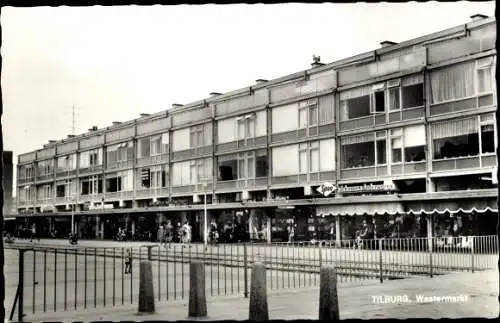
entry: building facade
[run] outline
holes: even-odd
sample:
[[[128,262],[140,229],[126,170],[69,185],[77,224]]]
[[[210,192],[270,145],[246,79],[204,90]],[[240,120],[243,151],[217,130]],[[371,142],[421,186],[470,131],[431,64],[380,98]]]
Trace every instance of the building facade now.
[[[456,234],[489,234],[497,214],[497,185],[496,66],[496,19],[478,15],[463,25],[400,43],[383,42],[381,48],[329,64],[314,62],[312,68],[273,80],[257,80],[253,86],[223,94],[213,92],[209,98],[185,105],[174,105],[171,109],[101,129],[94,127],[85,134],[50,142],[41,149],[20,155],[18,159],[17,200],[20,222],[36,222],[43,232],[69,230],[73,213],[75,229],[83,236],[111,238],[118,227],[125,227],[138,239],[151,237],[157,225],[167,220],[191,223],[195,240],[203,238],[203,212],[206,204],[210,224],[216,222],[220,228],[236,223],[252,239],[274,240],[287,239],[286,229],[295,224],[296,239],[351,239],[363,219],[373,227],[373,236],[422,236]]]
[[[13,206],[16,205],[12,203],[13,199],[13,189],[14,185],[13,178],[13,155],[12,151],[4,151],[2,156],[3,166],[3,174],[2,183],[4,192],[3,197],[3,212],[4,216],[6,216],[14,213],[13,210]]]

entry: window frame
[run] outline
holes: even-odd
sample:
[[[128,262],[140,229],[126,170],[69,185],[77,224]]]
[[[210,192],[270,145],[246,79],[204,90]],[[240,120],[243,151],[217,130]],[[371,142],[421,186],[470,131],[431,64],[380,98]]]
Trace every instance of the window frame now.
[[[478,119],[479,125],[478,132],[479,150],[479,155],[482,156],[486,156],[495,155],[495,153],[497,149],[497,131],[495,119],[495,116],[490,120],[481,121],[481,116],[478,116],[479,120]],[[490,124],[493,128],[494,148],[494,152],[483,152],[483,147],[482,143],[483,137],[482,130],[482,126],[490,126]]]
[[[307,129],[314,127],[319,127],[319,105],[317,99],[310,99],[305,101],[300,102],[298,106],[298,130]],[[315,120],[311,120],[311,115],[314,115]],[[302,120],[305,116],[305,122]]]
[[[474,78],[476,94],[478,96],[488,95],[493,94],[494,89],[493,74],[494,59],[490,56],[491,57],[479,58],[481,59],[476,59]],[[489,91],[480,92],[479,85],[479,79],[480,79],[479,75],[480,71],[485,71],[485,70],[489,71]],[[486,60],[489,59],[489,62],[488,62],[484,64],[480,64],[481,60]]]

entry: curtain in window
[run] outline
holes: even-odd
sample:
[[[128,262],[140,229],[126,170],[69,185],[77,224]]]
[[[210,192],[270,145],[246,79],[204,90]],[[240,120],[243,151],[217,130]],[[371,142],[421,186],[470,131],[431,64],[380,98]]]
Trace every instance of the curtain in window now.
[[[184,162],[174,163],[172,169],[173,174],[172,183],[174,185],[186,185],[190,183],[190,170],[191,162],[188,161]]]
[[[284,176],[297,174],[299,169],[298,161],[298,145],[293,145],[284,146],[280,147],[276,147],[272,149],[272,172],[273,176]]]
[[[319,141],[320,163],[320,171],[331,171],[335,170],[335,139],[333,138],[331,139],[327,139]]]
[[[398,110],[400,107],[400,88],[398,87],[392,87],[394,88],[389,88],[389,109],[392,110]]]
[[[330,95],[326,96],[324,96],[319,98],[319,123],[320,125],[324,124],[333,123],[334,121],[334,96]]]
[[[217,131],[218,143],[223,143],[235,141],[235,119],[233,118],[229,118],[227,119],[218,120],[217,123]]]
[[[188,128],[182,128],[184,129],[180,129],[173,131],[173,143],[172,149],[175,151],[179,151],[186,150],[190,148],[190,129]]]
[[[257,137],[266,136],[267,132],[267,115],[266,110],[262,110],[255,113],[255,137]]]
[[[366,142],[373,142],[374,140],[374,133],[369,133],[367,134],[358,135],[354,136],[350,136],[342,137],[341,140],[341,144],[344,145],[356,144]]]
[[[202,141],[200,141],[201,145],[204,146],[211,146],[212,144],[212,124],[210,123],[206,123],[203,125],[202,136]]]
[[[404,128],[404,146],[407,147],[414,147],[425,146],[426,144],[425,137],[426,139],[425,132],[425,126],[423,125],[415,125],[413,126],[408,126]]]
[[[347,99],[342,101],[340,101],[340,113],[341,121],[345,121],[349,120],[348,103]]]
[[[138,153],[139,157],[149,157],[150,155],[150,138],[148,137],[149,138],[144,138],[139,140],[138,143]]]
[[[432,139],[440,139],[450,137],[460,136],[477,133],[479,132],[477,116],[471,118],[461,119],[450,121],[436,123],[432,125]]]
[[[90,153],[91,152],[88,151],[80,153],[80,167],[83,168],[88,168],[89,166],[89,157]]]
[[[278,107],[272,108],[272,133],[278,133],[295,130],[298,128],[299,121],[298,118],[298,103]],[[283,121],[286,120],[286,122]]]
[[[436,71],[431,71],[430,77],[431,85],[432,102],[437,103],[445,101],[463,98],[472,96],[476,93],[474,84],[475,68],[475,61],[450,66]]]
[[[409,86],[418,84],[423,83],[423,75],[421,74],[417,74],[409,76],[403,78],[402,81],[402,86]]]
[[[307,108],[303,108],[299,110],[299,129],[306,128],[308,124],[307,119],[308,110]]]
[[[315,148],[310,150],[310,162],[309,169],[311,173],[318,172],[319,170],[319,165],[320,161],[319,156],[319,149],[317,148]]]

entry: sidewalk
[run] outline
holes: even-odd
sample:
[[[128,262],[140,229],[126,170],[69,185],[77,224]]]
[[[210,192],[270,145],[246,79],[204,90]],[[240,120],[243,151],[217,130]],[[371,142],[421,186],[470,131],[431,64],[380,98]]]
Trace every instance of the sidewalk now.
[[[450,318],[477,317],[496,318],[499,312],[498,293],[499,286],[497,270],[483,272],[469,273],[457,273],[431,278],[415,278],[385,282],[381,284],[377,282],[343,285],[338,290],[341,319],[359,318],[364,319],[389,318],[403,319],[408,318]],[[26,320],[31,322],[52,321],[72,322],[76,320],[94,321],[187,320],[188,299],[181,301],[156,303],[156,314],[137,316],[137,304],[114,308],[80,310],[76,312],[48,313],[42,316],[27,315]],[[270,319],[318,319],[319,288],[283,291],[268,293],[268,306],[270,313]],[[247,320],[249,299],[232,297],[208,299],[208,317],[204,320]],[[434,296],[464,296],[463,300],[456,302],[442,301],[420,302],[416,301],[417,295]],[[414,301],[410,303],[391,302],[387,303],[375,302],[371,296],[405,296]]]

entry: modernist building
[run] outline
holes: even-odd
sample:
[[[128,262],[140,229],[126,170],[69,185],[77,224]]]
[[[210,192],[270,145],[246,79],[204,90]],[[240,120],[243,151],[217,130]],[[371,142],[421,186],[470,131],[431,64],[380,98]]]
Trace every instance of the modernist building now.
[[[375,234],[382,237],[395,222],[401,235],[440,235],[456,224],[461,234],[493,234],[497,211],[497,150],[495,63],[496,19],[475,14],[472,20],[456,27],[400,43],[382,42],[381,48],[328,64],[322,64],[316,58],[310,69],[272,80],[258,80],[251,86],[225,94],[213,93],[208,98],[184,105],[176,104],[171,108],[153,115],[141,114],[140,118],[101,129],[94,127],[84,134],[50,142],[41,149],[20,155],[18,161],[17,191],[19,216],[40,223],[39,227],[69,231],[72,205],[75,209],[75,224],[81,234],[103,237],[114,235],[117,225],[126,226],[135,233],[169,219],[175,222],[187,220],[194,226],[194,239],[201,239],[205,195],[210,222],[215,221],[221,226],[226,222],[239,221],[254,236],[260,231],[277,239],[288,224],[296,223],[296,238],[333,234],[335,239],[350,238],[362,219],[375,224]]]

